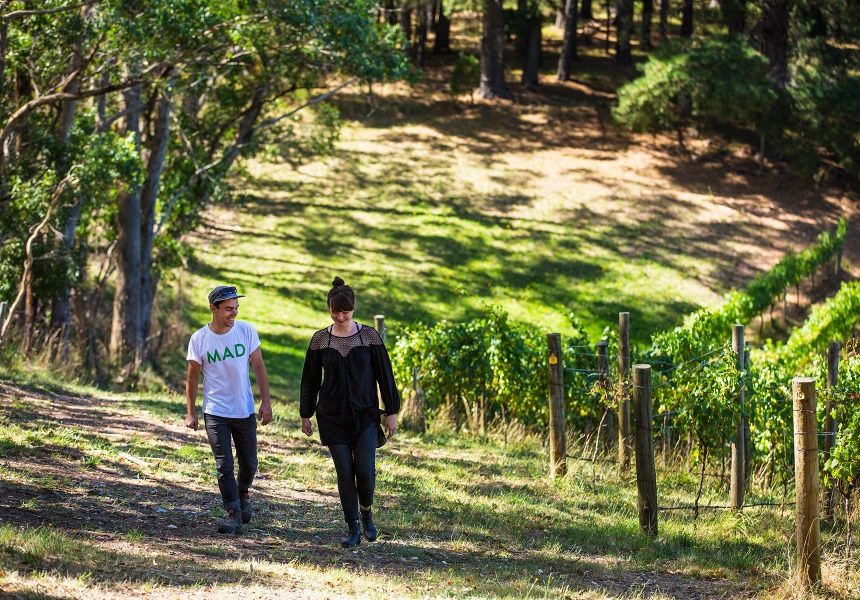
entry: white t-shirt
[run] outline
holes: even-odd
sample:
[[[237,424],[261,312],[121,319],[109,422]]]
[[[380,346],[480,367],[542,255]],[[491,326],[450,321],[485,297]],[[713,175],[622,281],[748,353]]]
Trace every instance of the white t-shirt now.
[[[203,413],[228,418],[246,418],[255,413],[254,399],[249,378],[249,365],[250,355],[261,345],[258,334],[254,327],[246,322],[236,320],[229,332],[222,334],[213,333],[207,324],[193,334],[189,342],[187,356],[188,361],[194,360],[202,366],[203,379]]]

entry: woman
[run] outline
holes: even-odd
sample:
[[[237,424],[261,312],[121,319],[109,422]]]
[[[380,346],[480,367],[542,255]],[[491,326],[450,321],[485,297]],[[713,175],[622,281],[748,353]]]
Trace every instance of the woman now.
[[[345,548],[359,544],[362,533],[368,541],[375,541],[378,533],[372,518],[372,506],[375,487],[375,461],[380,415],[377,392],[377,382],[385,408],[385,432],[389,440],[396,432],[396,415],[400,407],[400,399],[385,346],[377,331],[354,321],[355,297],[353,290],[339,277],[335,277],[328,295],[328,306],[333,324],[315,333],[308,348],[302,376],[300,407],[303,433],[310,436],[314,430],[310,418],[316,414],[322,444],[328,446],[336,469],[339,494],[344,516],[349,527],[348,536],[341,542]]]

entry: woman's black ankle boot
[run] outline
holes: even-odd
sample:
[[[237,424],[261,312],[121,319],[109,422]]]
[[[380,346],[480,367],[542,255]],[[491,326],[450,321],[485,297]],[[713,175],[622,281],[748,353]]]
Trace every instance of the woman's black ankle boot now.
[[[359,521],[354,522],[349,524],[349,530],[346,538],[343,539],[341,543],[343,547],[347,548],[355,546],[360,543],[361,535],[361,531]]]
[[[365,510],[362,508],[360,511],[363,534],[366,540],[370,542],[376,541],[377,537],[377,529],[373,521],[371,509]]]

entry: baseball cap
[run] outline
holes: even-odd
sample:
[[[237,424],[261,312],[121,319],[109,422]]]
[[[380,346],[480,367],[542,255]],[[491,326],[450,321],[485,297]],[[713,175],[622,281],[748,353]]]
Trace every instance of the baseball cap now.
[[[246,297],[243,295],[238,295],[236,286],[221,285],[213,289],[208,295],[209,303],[212,304],[225,300]]]

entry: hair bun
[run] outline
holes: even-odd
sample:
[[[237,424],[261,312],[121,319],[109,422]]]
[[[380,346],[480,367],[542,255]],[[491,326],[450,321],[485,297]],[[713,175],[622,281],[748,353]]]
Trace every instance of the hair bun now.
[[[343,279],[341,277],[337,276],[338,277],[335,277],[332,283],[332,287],[334,287],[343,286],[345,283]]]

